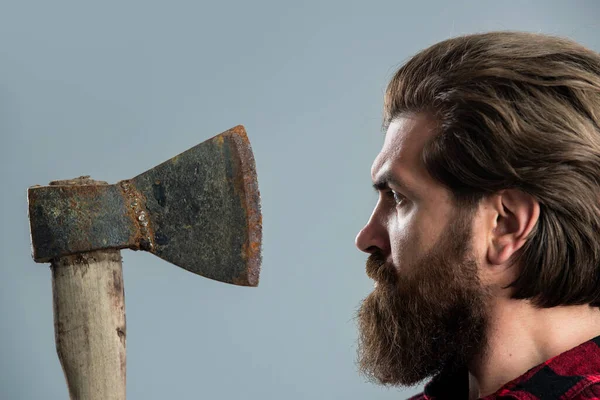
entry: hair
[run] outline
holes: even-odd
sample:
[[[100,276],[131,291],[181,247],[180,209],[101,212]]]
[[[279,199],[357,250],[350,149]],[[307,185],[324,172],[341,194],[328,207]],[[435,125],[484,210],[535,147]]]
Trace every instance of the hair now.
[[[429,174],[452,192],[456,206],[474,211],[482,199],[503,189],[516,188],[539,201],[540,215],[524,246],[512,256],[511,262],[520,267],[519,275],[510,285],[514,299],[529,299],[538,307],[586,304],[600,308],[600,55],[569,39],[539,34],[519,32],[490,32],[457,37],[440,42],[416,54],[398,70],[387,87],[384,103],[384,126],[403,114],[426,113],[437,121],[438,132],[426,145],[421,156]]]

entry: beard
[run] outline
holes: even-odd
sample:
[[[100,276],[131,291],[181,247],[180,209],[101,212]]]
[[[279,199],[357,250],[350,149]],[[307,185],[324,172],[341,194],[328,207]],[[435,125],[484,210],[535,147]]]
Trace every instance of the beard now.
[[[402,268],[405,273],[400,274],[394,266],[386,263],[383,255],[378,252],[371,254],[367,262],[367,275],[377,282],[377,287],[363,302],[357,314],[359,328],[358,361],[360,372],[371,381],[385,385],[412,386],[445,370],[454,370],[465,367],[476,355],[482,355],[486,350],[486,329],[489,317],[487,307],[490,292],[479,282],[477,261],[471,253],[471,225],[472,217],[464,212],[459,212],[450,223],[447,231],[433,248],[415,263]]]

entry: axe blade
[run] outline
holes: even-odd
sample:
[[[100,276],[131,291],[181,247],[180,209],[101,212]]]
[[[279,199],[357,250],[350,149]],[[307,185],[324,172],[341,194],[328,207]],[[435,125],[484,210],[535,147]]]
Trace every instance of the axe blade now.
[[[29,188],[28,195],[33,258],[38,262],[46,262],[54,258],[71,254],[111,248],[127,248],[150,251],[163,259],[194,273],[226,283],[245,286],[257,286],[260,272],[262,233],[262,219],[255,163],[252,150],[243,126],[236,126],[129,180],[125,180],[113,185],[99,184],[67,186],[60,182]]]
[[[150,251],[163,259],[194,273],[219,281],[244,286],[258,286],[261,258],[262,224],[259,192],[254,158],[244,127],[237,126],[204,142],[132,179],[131,184],[144,198],[149,217],[149,230],[154,240],[144,244]]]

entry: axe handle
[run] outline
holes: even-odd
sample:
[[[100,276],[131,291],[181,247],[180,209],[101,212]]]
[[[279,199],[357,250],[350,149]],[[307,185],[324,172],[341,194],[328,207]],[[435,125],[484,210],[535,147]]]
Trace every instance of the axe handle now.
[[[72,400],[124,400],[126,396],[126,353],[124,293],[121,256],[119,250],[104,250],[63,257],[52,261],[53,300],[56,347]]]

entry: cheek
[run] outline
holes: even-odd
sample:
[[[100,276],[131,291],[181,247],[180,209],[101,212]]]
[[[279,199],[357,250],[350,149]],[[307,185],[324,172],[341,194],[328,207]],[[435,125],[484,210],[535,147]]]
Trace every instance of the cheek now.
[[[421,240],[422,234],[414,219],[410,219],[399,223],[397,221],[394,227],[390,229],[391,260],[390,260],[397,269],[400,270],[406,265],[411,265],[421,256],[423,249],[423,244]]]

